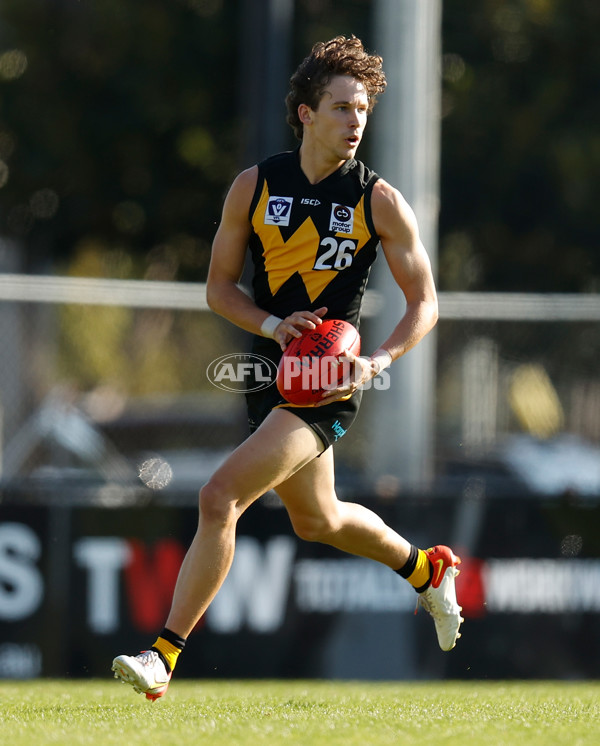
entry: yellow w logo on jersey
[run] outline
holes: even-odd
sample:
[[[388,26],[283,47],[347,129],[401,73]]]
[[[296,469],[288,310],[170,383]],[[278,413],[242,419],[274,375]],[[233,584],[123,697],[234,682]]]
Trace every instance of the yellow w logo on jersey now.
[[[260,198],[252,217],[253,228],[261,243],[265,270],[271,295],[275,296],[280,288],[296,273],[301,277],[311,303],[318,297],[339,272],[350,269],[357,254],[372,237],[365,220],[364,194],[355,208],[336,204],[325,206],[320,212],[321,219],[308,215],[294,231],[292,218],[293,202],[292,197],[270,196],[265,180]],[[282,229],[290,227],[291,233],[285,238]]]

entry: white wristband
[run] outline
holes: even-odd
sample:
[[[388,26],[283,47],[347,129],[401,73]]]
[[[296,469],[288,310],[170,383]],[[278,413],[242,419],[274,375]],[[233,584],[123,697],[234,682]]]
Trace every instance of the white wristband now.
[[[269,315],[264,321],[261,326],[260,332],[264,336],[273,339],[275,330],[278,325],[282,320],[282,319],[273,315]]]
[[[384,369],[390,366],[393,361],[391,354],[386,350],[382,348],[378,348],[370,357],[370,359],[376,362],[379,367],[378,374]]]

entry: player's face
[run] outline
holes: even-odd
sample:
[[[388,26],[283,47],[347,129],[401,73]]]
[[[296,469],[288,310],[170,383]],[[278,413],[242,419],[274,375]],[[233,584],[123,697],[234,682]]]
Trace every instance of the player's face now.
[[[346,76],[336,76],[329,83],[320,102],[317,110],[310,110],[310,135],[323,151],[324,156],[342,160],[347,160],[354,157],[363,135],[367,120],[368,98],[364,85],[352,77]]]

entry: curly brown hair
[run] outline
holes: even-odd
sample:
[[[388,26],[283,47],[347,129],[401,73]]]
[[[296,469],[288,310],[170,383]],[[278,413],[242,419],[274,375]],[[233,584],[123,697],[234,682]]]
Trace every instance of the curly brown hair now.
[[[286,98],[287,121],[300,141],[303,136],[303,126],[298,115],[299,104],[307,104],[313,111],[317,110],[325,89],[334,76],[345,75],[355,78],[365,86],[369,102],[368,113],[371,113],[379,94],[385,90],[386,80],[382,67],[382,56],[368,54],[361,40],[352,35],[348,38],[339,35],[327,42],[319,42],[314,45],[309,56],[304,59],[290,79],[290,90]]]

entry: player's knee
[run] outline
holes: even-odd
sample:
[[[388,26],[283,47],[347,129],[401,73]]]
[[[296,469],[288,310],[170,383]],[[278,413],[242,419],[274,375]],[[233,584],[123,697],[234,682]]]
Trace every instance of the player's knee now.
[[[203,523],[225,524],[232,520],[235,514],[235,507],[234,502],[229,496],[228,491],[225,486],[213,478],[201,488],[199,495],[199,508],[200,518]]]
[[[317,516],[297,516],[291,518],[293,528],[297,536],[305,541],[327,543],[327,540],[336,532],[337,528],[334,522],[324,515]]]

